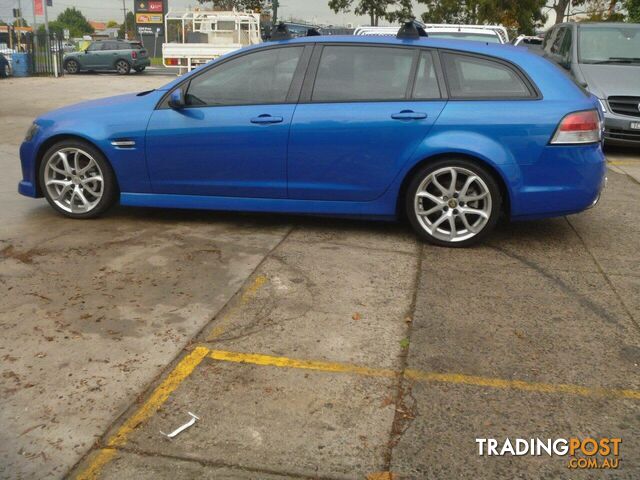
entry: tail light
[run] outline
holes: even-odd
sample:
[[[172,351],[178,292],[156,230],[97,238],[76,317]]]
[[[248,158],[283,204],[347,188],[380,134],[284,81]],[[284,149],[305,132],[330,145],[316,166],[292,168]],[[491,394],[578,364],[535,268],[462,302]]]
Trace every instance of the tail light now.
[[[132,51],[131,54],[132,59],[136,59],[138,55],[136,51]]]
[[[600,142],[602,137],[602,127],[600,118],[596,110],[588,110],[569,114],[562,119],[551,141],[551,144],[584,144]]]
[[[178,65],[179,63],[177,58],[167,58],[165,61],[167,65]]]

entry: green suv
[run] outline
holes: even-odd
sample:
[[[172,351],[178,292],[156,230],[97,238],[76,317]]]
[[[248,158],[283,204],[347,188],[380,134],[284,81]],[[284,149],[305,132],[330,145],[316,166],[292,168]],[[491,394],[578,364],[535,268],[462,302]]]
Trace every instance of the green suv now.
[[[65,55],[63,65],[66,72],[70,74],[74,74],[81,71],[102,70],[116,71],[120,74],[128,74],[132,68],[137,72],[141,72],[151,63],[146,50],[140,42],[117,40],[106,40],[91,43],[89,47],[83,51],[70,53]]]

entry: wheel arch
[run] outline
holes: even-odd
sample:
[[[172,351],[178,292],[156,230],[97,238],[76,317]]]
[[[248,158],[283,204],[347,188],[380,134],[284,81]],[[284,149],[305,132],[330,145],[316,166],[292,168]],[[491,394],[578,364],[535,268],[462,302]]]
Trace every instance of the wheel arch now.
[[[113,68],[116,69],[117,67],[117,63],[121,61],[125,61],[129,66],[130,69],[134,68],[133,67],[132,62],[127,58],[122,56],[118,56],[113,62]]]
[[[63,134],[65,133],[51,136],[41,143],[37,151],[35,165],[35,182],[36,194],[39,198],[43,196],[42,187],[40,180],[40,169],[44,156],[48,149],[57,143],[67,140],[79,141],[87,144],[101,153],[114,174],[113,176],[115,180],[117,191],[120,191],[118,180],[114,167],[106,154],[97,144],[89,139],[77,134]]]
[[[499,186],[502,199],[502,213],[510,217],[511,210],[511,196],[505,180],[503,176],[495,166],[480,157],[466,153],[454,152],[442,152],[424,158],[414,164],[406,173],[403,178],[399,189],[396,203],[397,215],[401,218],[405,217],[404,201],[409,184],[418,170],[429,164],[440,160],[449,158],[454,159],[464,159],[470,161],[487,170],[494,178]]]

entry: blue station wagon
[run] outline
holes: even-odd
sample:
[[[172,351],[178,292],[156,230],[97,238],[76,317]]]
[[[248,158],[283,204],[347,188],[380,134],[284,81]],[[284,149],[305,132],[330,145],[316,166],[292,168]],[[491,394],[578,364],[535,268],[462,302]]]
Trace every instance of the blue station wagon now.
[[[502,215],[518,220],[558,216],[579,212],[595,204],[605,181],[605,161],[602,150],[602,115],[597,102],[550,62],[521,48],[465,41],[428,39],[406,26],[397,37],[316,36],[280,40],[239,50],[197,69],[156,90],[86,102],[47,113],[34,121],[20,149],[23,179],[18,192],[31,197],[45,197],[54,209],[70,218],[95,218],[117,201],[132,206],[312,214],[391,219],[406,216],[420,238],[442,246],[466,246],[485,238]]]

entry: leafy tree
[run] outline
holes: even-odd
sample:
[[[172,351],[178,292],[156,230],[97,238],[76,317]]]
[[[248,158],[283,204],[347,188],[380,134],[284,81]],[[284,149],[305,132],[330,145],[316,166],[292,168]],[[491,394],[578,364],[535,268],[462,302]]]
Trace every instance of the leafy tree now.
[[[518,31],[519,33],[530,34],[534,33],[536,27],[544,25],[546,18],[541,9],[545,6],[545,0],[468,0],[464,1],[450,0],[418,0],[419,3],[426,4],[428,10],[422,16],[424,21],[428,23],[494,24],[501,24],[512,30]]]
[[[393,22],[406,18],[412,17],[412,5],[411,0],[329,0],[328,6],[336,13],[352,11],[357,15],[365,15],[369,16],[371,25],[375,26],[379,25],[380,18],[384,18]],[[394,8],[399,6],[399,10]]]
[[[269,10],[269,4],[268,0],[198,0],[199,3],[203,4],[212,3],[214,9],[225,11],[230,11],[234,9],[238,11],[251,10],[258,12],[264,12]]]
[[[628,12],[627,21],[636,23],[640,23],[640,0],[626,0],[625,7]]]
[[[120,25],[114,20],[109,20],[106,24],[106,28],[119,28]]]
[[[62,35],[64,29],[68,29],[70,33],[70,37],[82,37],[83,35],[93,33],[94,29],[89,23],[82,13],[74,7],[70,7],[59,14],[56,20],[49,22],[49,28],[50,32],[54,32],[58,35]]]
[[[118,37],[122,39],[127,38],[131,40],[132,39],[136,38],[135,19],[134,12],[128,11],[125,18],[125,24],[121,25],[118,32]]]

